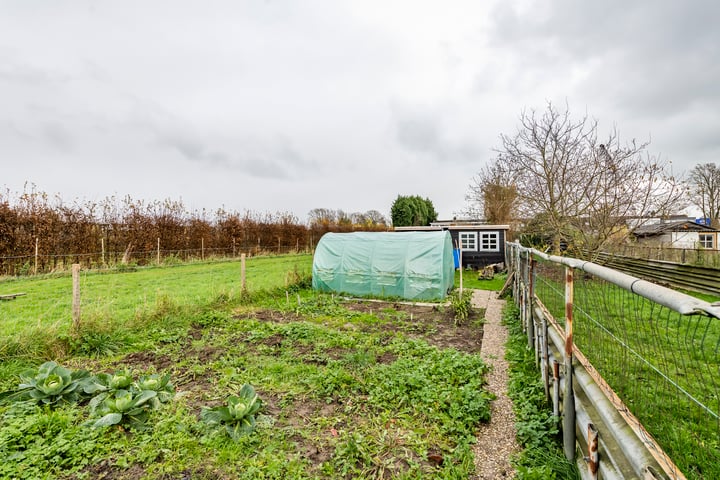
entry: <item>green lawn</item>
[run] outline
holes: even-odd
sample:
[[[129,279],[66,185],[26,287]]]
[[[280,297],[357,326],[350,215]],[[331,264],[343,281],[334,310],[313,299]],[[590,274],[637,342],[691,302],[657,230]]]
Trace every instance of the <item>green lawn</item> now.
[[[241,271],[240,260],[211,263],[193,263],[167,267],[141,267],[121,273],[107,273],[100,271],[82,271],[80,281],[82,317],[120,324],[126,323],[135,317],[155,308],[161,303],[170,303],[178,307],[202,307],[208,305],[220,297],[236,295],[241,290]],[[9,336],[33,327],[66,332],[72,321],[72,278],[68,273],[60,276],[34,277],[23,277],[0,282],[0,294],[27,293],[21,297],[0,303],[0,330]],[[246,260],[247,287],[250,292],[275,288],[283,285],[294,272],[308,275],[311,269],[312,259],[311,255],[290,255],[277,257],[254,257]]]
[[[497,274],[491,279],[480,279],[480,272],[473,270],[462,270],[463,288],[467,288],[484,290],[497,291],[501,290],[507,278],[507,274]],[[455,286],[459,287],[461,270],[455,270]]]

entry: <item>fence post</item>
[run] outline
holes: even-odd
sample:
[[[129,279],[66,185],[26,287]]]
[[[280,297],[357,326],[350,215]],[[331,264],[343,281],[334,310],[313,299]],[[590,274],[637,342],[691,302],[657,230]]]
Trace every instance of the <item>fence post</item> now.
[[[455,248],[457,249],[458,253],[458,261],[460,273],[459,274],[459,287],[460,297],[462,297],[463,289],[463,277],[462,254],[462,250],[459,245],[459,241],[456,241]]]
[[[242,292],[246,292],[246,254],[242,252],[241,257],[241,288]]]
[[[160,239],[158,236],[157,241],[157,264],[160,265],[161,261],[160,254],[161,256],[160,249]]]
[[[513,254],[515,261],[515,276],[513,284],[513,297],[521,300],[520,292],[521,284],[521,272],[522,274],[520,259],[521,259],[520,250],[519,248],[515,248]],[[524,333],[525,329],[524,318],[521,317],[521,324]],[[522,305],[519,306],[522,308]]]
[[[77,332],[79,328],[80,322],[80,285],[79,280],[80,264],[72,264],[72,311],[73,329]]]
[[[34,274],[37,275],[38,271],[38,263],[39,243],[39,239],[40,238],[36,237],[35,246],[35,257]]]
[[[560,417],[560,372],[559,363],[557,360],[553,360],[553,393],[552,397],[553,411],[553,415],[556,417]]]
[[[541,375],[544,385],[546,400],[550,400],[551,396],[550,391],[550,357],[549,350],[550,352],[548,336],[549,335],[548,328],[548,324],[544,315],[541,321],[542,335],[542,342],[541,347],[542,351],[541,368]]]
[[[532,290],[533,292],[531,276],[532,278],[532,254],[527,251],[527,259],[524,270],[524,278],[526,286],[524,290],[524,308],[527,325],[528,347],[534,350],[535,342],[535,328],[532,310]]]
[[[565,372],[565,386],[563,398],[563,438],[564,452],[567,459],[571,461],[575,459],[576,446],[575,421],[576,416],[573,386],[573,368],[572,366],[573,354],[573,267],[566,267],[565,298],[565,312],[566,316],[565,329],[565,350],[564,354]]]
[[[597,480],[598,478],[599,462],[598,443],[599,432],[593,423],[588,423],[587,429],[588,455],[587,459],[588,467],[588,472],[592,480]]]

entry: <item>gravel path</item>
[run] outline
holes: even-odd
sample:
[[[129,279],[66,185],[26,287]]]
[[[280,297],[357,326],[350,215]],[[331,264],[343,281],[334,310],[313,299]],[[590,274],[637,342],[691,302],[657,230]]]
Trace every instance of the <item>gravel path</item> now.
[[[486,308],[484,329],[481,350],[481,356],[492,368],[487,377],[489,391],[495,394],[497,398],[492,402],[490,423],[482,425],[478,433],[477,442],[474,446],[476,473],[473,480],[484,480],[514,478],[515,472],[509,462],[510,456],[520,449],[516,441],[515,418],[512,408],[512,400],[507,396],[508,364],[504,357],[505,353],[505,344],[508,338],[507,328],[501,324],[501,311],[506,301],[497,298],[497,292],[473,290],[473,306]]]

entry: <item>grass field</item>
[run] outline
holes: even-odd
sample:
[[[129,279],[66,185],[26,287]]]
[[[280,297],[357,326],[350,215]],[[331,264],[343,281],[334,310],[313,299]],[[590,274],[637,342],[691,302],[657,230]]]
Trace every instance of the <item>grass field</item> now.
[[[248,293],[241,293],[239,262],[187,265],[110,274],[83,272],[81,282],[83,313],[80,330],[70,330],[70,277],[30,278],[0,282],[0,293],[24,292],[28,295],[1,304],[0,391],[18,389],[20,371],[53,358],[72,371],[85,370],[92,374],[126,372],[138,380],[143,374],[168,373],[177,393],[172,401],[152,408],[143,429],[124,424],[91,428],[99,420],[87,400],[36,406],[23,401],[0,406],[0,478],[134,479],[189,478],[320,478],[467,478],[475,471],[470,447],[477,423],[488,420],[490,395],[483,388],[487,368],[479,356],[481,311],[459,326],[447,306],[411,306],[341,301],[337,296],[317,294],[308,288],[311,256],[248,259],[247,267]],[[262,403],[253,433],[232,438],[202,421],[201,411],[223,406],[247,384],[253,385]],[[463,285],[472,288],[472,273],[468,272]]]
[[[170,267],[140,267],[131,269],[123,273],[106,273],[102,271],[82,271],[80,281],[82,312],[88,318],[123,324],[155,307],[158,303],[169,302],[178,307],[205,307],[220,297],[236,295],[240,291],[241,283],[240,260],[211,263],[198,263],[182,264]],[[0,303],[0,328],[9,334],[20,332],[32,327],[47,328],[63,332],[69,327],[72,317],[72,278],[68,273],[58,276],[36,277],[20,277],[0,281],[0,295],[21,292],[27,294],[14,300]],[[284,285],[291,273],[309,274],[312,264],[312,255],[290,255],[278,257],[256,257],[248,259],[246,263],[247,288],[251,292],[274,288]]]

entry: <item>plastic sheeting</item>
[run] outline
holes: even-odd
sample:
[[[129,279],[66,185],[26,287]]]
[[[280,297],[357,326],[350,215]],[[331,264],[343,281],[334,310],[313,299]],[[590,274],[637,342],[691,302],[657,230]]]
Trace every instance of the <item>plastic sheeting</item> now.
[[[452,243],[450,233],[446,231],[421,232],[377,232],[327,233],[321,239],[316,248],[313,261],[312,278],[313,288],[322,291],[329,291],[360,296],[396,297],[412,300],[426,300],[443,299],[454,285],[454,264]]]

